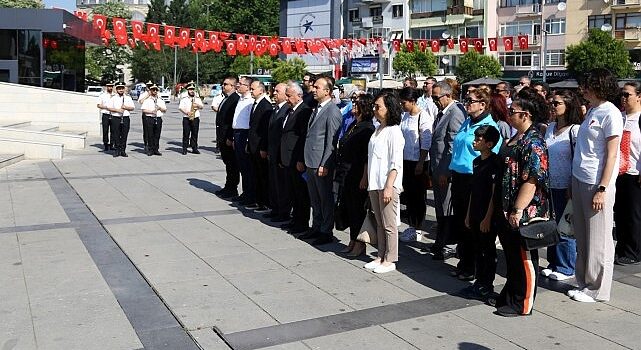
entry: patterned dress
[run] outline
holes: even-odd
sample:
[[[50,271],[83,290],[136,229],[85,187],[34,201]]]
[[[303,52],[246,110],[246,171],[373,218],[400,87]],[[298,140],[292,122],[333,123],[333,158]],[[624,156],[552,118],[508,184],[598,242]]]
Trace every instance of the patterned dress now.
[[[535,217],[546,218],[550,217],[550,212],[549,208],[550,202],[549,194],[548,155],[547,147],[543,137],[535,127],[531,127],[524,134],[520,140],[512,146],[505,146],[501,153],[503,157],[505,166],[502,183],[502,206],[503,210],[506,215],[512,211],[520,189],[522,184],[532,178],[536,180],[536,188],[535,193],[531,201],[524,211],[520,223],[522,224]]]

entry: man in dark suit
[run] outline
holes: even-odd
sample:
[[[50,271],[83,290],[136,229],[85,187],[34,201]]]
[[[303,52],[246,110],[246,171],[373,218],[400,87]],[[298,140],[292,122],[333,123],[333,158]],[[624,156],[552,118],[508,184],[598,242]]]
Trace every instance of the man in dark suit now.
[[[247,209],[255,210],[258,213],[264,213],[268,212],[269,198],[267,147],[268,140],[268,127],[270,118],[273,111],[272,105],[266,94],[265,85],[259,81],[251,82],[250,91],[254,101],[250,115],[248,141],[248,149],[252,166],[252,173],[254,176],[255,197],[256,203],[254,206],[247,206]]]
[[[280,164],[288,172],[288,188],[292,201],[292,219],[290,223],[283,225],[283,228],[289,228],[292,234],[299,234],[307,231],[309,227],[310,209],[310,201],[305,180],[304,149],[309,118],[312,112],[310,108],[303,103],[303,89],[296,83],[291,83],[287,85],[286,94],[287,100],[291,109],[286,115],[284,120],[280,148]]]
[[[268,129],[267,146],[269,177],[269,195],[272,212],[265,215],[273,222],[281,222],[290,220],[290,213],[292,208],[286,179],[288,174],[285,168],[280,166],[280,145],[282,137],[284,120],[291,108],[287,102],[286,90],[288,86],[284,83],[279,83],[274,90],[274,98],[275,106],[269,121]]]
[[[313,73],[306,72],[303,78],[303,88],[304,92],[303,97],[303,102],[309,107],[313,109],[317,106],[317,102],[314,98],[313,91],[313,84],[315,83],[316,77]]]
[[[453,91],[450,85],[443,81],[435,84],[432,88],[432,97],[439,110],[434,122],[431,147],[429,152],[433,181],[433,187],[437,225],[437,231],[436,240],[431,249],[434,260],[443,260],[456,255],[454,250],[456,239],[453,235],[452,228],[453,214],[451,196],[451,183],[449,167],[451,160],[454,139],[466,117],[466,116],[454,100]]]
[[[299,238],[304,239],[313,239],[312,245],[326,244],[333,241],[334,213],[333,179],[334,163],[334,138],[342,122],[341,112],[332,100],[333,85],[330,79],[321,76],[315,81],[312,91],[318,106],[314,109],[310,118],[305,142],[304,155],[306,170],[308,179],[307,184],[313,213],[312,228]]]
[[[236,160],[236,156],[232,147],[226,143],[227,135],[232,132],[232,124],[234,113],[240,96],[236,92],[237,77],[231,76],[224,79],[222,90],[224,98],[219,107],[216,117],[216,143],[221,155],[222,160],[226,167],[226,181],[224,187],[215,193],[222,198],[231,198],[238,195],[238,185],[240,181],[240,174]]]

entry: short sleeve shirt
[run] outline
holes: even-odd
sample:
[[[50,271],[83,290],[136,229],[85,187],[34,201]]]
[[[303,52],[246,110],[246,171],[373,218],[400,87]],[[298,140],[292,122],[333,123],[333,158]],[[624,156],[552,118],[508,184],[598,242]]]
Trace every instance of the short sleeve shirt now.
[[[502,168],[500,159],[497,154],[492,153],[487,159],[483,160],[481,156],[474,159],[473,164],[472,188],[470,196],[470,218],[472,225],[477,226],[485,218],[492,198],[493,190],[496,184],[500,185],[500,180],[502,176],[501,172]]]
[[[575,178],[582,183],[594,185],[600,182],[606,161],[607,145],[607,138],[614,136],[621,136],[623,131],[623,121],[622,114],[611,102],[606,102],[598,106],[591,108],[588,112],[578,131],[577,140],[573,160],[572,173]],[[610,185],[615,183],[617,177],[615,173],[610,179]],[[613,172],[619,169],[618,153],[617,160]]]
[[[548,150],[550,166],[549,168],[550,186],[555,189],[568,189],[571,185],[573,152],[573,147],[570,142],[576,143],[579,126],[574,124],[566,128],[564,131],[557,135],[554,134],[557,131],[556,122],[551,122],[546,130],[545,139]]]

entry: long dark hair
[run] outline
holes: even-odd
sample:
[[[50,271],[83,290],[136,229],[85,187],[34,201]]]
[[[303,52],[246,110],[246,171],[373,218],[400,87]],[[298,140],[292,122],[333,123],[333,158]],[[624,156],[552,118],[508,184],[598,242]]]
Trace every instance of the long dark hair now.
[[[362,94],[357,97],[354,103],[358,109],[359,115],[361,120],[372,120],[374,116],[373,115],[373,105],[374,99],[371,94]]]
[[[533,124],[546,123],[549,115],[549,109],[546,100],[534,89],[530,87],[525,87],[520,90],[516,96],[515,100],[512,102],[520,106],[525,111],[530,113]]]
[[[566,120],[568,124],[581,124],[584,120],[581,109],[581,103],[578,96],[570,90],[564,89],[554,91],[553,96],[558,96],[563,99],[566,108],[565,115]]]
[[[492,117],[495,122],[502,121],[507,123],[508,109],[506,99],[503,95],[494,93],[491,96],[489,108]]]
[[[386,125],[390,126],[395,125],[399,125],[401,120],[401,116],[403,112],[401,108],[400,102],[398,98],[394,93],[385,91],[380,93],[375,97],[374,102],[380,98],[381,98],[387,110],[386,121]]]
[[[617,95],[620,90],[615,77],[611,71],[605,68],[595,68],[584,76],[580,83],[580,87],[584,90],[590,90],[598,99],[606,101],[615,101]]]

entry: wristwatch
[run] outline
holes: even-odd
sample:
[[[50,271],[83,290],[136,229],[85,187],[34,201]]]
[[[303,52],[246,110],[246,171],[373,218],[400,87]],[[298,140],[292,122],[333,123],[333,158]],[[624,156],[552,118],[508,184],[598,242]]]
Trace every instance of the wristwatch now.
[[[521,209],[514,207],[512,210],[512,214],[517,214],[522,213],[523,209]]]
[[[605,186],[599,185],[601,186],[598,186],[597,192],[606,192],[606,186]]]

